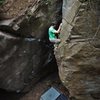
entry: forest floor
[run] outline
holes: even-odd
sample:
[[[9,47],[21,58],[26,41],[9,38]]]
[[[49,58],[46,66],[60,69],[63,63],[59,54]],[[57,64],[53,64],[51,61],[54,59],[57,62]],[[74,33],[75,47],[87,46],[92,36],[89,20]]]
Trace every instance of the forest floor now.
[[[53,87],[58,90],[62,93],[66,95],[67,96],[68,95],[68,91],[67,90],[62,84],[60,80],[57,72],[55,73],[54,73],[43,79],[38,83],[35,85],[33,87],[30,92],[29,92],[22,94],[18,93],[14,93],[2,92],[4,91],[0,92],[0,100],[40,100],[40,96],[47,90],[51,87]]]

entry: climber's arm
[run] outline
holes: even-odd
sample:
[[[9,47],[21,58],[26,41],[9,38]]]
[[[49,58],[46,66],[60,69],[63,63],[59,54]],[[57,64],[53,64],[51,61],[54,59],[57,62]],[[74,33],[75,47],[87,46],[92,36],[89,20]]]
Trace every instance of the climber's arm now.
[[[62,22],[59,26],[58,30],[57,30],[53,33],[58,33],[56,34],[60,33],[61,28],[62,26]]]

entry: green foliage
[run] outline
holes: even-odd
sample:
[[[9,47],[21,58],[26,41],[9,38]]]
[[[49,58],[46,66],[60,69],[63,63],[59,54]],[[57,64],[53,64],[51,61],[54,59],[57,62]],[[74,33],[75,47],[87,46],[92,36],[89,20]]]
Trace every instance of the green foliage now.
[[[2,5],[5,1],[6,0],[0,0],[0,5]]]

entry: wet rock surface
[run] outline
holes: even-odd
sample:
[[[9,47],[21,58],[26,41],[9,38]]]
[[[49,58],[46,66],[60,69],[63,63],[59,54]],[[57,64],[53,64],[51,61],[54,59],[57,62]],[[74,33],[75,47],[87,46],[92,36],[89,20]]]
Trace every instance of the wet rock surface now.
[[[96,0],[95,1],[91,0],[85,0],[85,2],[81,0],[81,2],[77,0],[63,0],[63,25],[61,35],[62,42],[59,46],[55,53],[57,60],[58,65],[59,67],[59,71],[60,79],[61,79],[63,83],[68,89],[70,93],[70,96],[72,96],[72,100],[99,100],[100,98],[100,73],[100,40],[100,24],[100,11],[99,13],[100,5],[100,1]]]

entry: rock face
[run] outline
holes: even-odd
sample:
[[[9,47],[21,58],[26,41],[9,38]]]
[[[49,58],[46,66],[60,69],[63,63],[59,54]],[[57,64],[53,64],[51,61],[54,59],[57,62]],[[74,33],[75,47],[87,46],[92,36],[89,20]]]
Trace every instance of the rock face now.
[[[60,19],[61,21],[61,9],[62,1],[60,0],[52,0],[54,1],[48,0],[22,0],[5,0],[5,3],[1,6],[0,13],[2,16],[0,16],[1,21],[0,22],[0,88],[5,89],[9,91],[18,91],[23,90],[26,85],[32,80],[33,84],[42,77],[47,74],[50,70],[54,68],[54,66],[52,66],[52,68],[47,67],[46,65],[50,63],[54,57],[52,53],[52,47],[51,49],[48,45],[48,40],[46,43],[47,37],[47,33],[48,27],[54,19],[57,23]],[[55,17],[59,16],[59,18],[58,19]]]
[[[62,30],[60,38],[61,36],[62,41],[58,48],[55,52],[59,69],[59,74],[62,81],[68,90],[69,90],[70,94],[72,100],[99,100],[100,98],[100,33],[100,10],[99,12],[100,6],[100,1],[98,0],[63,0],[63,16],[62,25],[63,23]]]
[[[25,38],[27,36],[29,36],[29,34],[38,38],[44,38],[46,36],[48,27],[49,27],[52,21],[59,22],[61,19],[62,0],[56,0],[52,1],[48,0],[41,1],[43,0],[29,0],[27,3],[27,0],[19,1],[21,0],[6,0],[4,4],[4,5],[1,6],[1,9],[0,14],[3,16],[0,16],[0,20],[1,18],[2,20],[1,22],[4,26],[6,20],[8,22],[5,24],[9,23],[9,26],[13,28],[16,31],[23,36],[24,34]],[[7,9],[9,10],[4,10]],[[4,24],[3,23],[4,20]]]
[[[1,71],[0,78],[0,87],[8,90],[14,91],[23,89],[23,87],[28,83],[28,79],[29,81],[31,75],[33,75],[33,79],[35,75],[36,74],[40,71],[39,70],[43,69],[43,67],[44,67],[42,62],[46,63],[45,62],[45,60],[48,58],[48,54],[44,52],[47,52],[45,48],[45,51],[43,52],[42,48],[43,46],[39,45],[41,44],[35,41],[30,41],[27,39],[18,39],[8,38],[10,39],[3,37],[2,36],[0,47],[1,47],[0,52],[0,73]],[[45,54],[45,58],[44,56]]]

